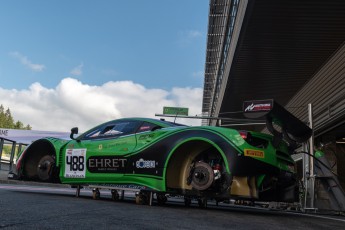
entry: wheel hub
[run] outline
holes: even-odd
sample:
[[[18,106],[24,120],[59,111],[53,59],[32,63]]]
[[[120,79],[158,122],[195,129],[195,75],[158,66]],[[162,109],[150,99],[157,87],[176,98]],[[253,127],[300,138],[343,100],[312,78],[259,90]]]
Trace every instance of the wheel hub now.
[[[37,174],[40,180],[43,181],[47,181],[51,179],[51,175],[52,167],[55,162],[52,156],[47,155],[43,157],[42,157],[38,164],[37,169]]]
[[[209,188],[212,184],[214,180],[214,174],[212,169],[210,165],[204,162],[197,162],[195,165],[193,175],[191,184],[194,189],[201,190],[205,190]]]

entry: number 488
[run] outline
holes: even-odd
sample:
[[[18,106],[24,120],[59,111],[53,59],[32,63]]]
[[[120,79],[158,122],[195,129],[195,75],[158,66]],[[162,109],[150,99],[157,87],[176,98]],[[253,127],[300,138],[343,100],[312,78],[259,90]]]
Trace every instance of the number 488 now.
[[[84,156],[66,156],[66,164],[69,165],[70,169],[70,171],[83,171],[84,169]]]

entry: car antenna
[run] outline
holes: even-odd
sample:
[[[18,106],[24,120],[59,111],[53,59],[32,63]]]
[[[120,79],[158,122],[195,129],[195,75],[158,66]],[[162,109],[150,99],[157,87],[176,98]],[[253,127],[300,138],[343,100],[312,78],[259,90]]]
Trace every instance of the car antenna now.
[[[178,115],[178,110],[177,112],[174,119],[174,125],[176,123],[176,119]]]

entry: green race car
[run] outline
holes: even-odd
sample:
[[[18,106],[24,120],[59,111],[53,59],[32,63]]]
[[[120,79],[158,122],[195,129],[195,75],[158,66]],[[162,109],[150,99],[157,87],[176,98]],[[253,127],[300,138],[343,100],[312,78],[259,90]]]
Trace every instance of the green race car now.
[[[206,126],[191,127],[162,120],[143,118],[128,118],[111,121],[100,125],[74,138],[78,131],[77,127],[71,130],[71,140],[63,140],[49,137],[37,140],[28,146],[19,156],[16,167],[18,179],[70,184],[74,186],[103,186],[108,188],[135,189],[143,194],[147,192],[155,193],[164,201],[167,194],[184,196],[187,200],[193,197],[218,200],[241,199],[292,202],[298,199],[298,183],[295,172],[295,164],[291,157],[294,144],[309,137],[311,130],[272,100],[262,101],[245,102],[245,114],[253,118],[263,116],[271,123],[280,124],[284,132],[278,132],[271,125],[270,129],[274,135],[248,131],[240,131],[226,128]]]

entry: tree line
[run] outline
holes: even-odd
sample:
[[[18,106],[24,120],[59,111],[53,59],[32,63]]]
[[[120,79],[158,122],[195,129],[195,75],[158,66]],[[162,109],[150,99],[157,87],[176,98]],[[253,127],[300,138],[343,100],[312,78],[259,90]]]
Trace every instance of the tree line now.
[[[29,124],[25,126],[21,121],[15,121],[13,117],[9,108],[6,109],[6,111],[1,103],[0,108],[0,128],[15,129],[31,130],[32,128]]]

